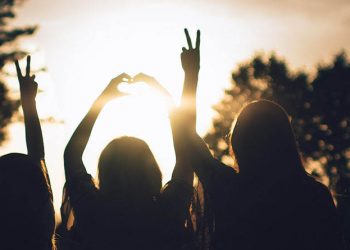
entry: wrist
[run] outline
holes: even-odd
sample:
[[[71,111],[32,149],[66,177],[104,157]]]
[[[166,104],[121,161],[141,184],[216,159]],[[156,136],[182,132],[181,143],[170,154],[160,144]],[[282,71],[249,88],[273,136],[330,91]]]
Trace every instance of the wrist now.
[[[101,108],[107,104],[112,98],[108,95],[104,94],[102,94],[95,100],[94,105],[96,107]]]
[[[21,102],[22,108],[24,112],[27,111],[31,111],[36,109],[36,103],[35,99],[27,99],[29,100],[22,99]]]
[[[184,73],[190,76],[194,76],[192,77],[198,76],[200,70],[199,66],[198,68],[185,69],[184,71],[186,72]]]

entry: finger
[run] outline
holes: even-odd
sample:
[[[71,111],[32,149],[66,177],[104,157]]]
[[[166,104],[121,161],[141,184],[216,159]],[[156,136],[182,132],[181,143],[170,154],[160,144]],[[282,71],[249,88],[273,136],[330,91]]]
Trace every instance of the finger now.
[[[31,56],[29,55],[27,57],[26,74],[27,78],[30,74],[30,70]]]
[[[124,78],[131,78],[131,76],[130,75],[126,73],[122,73],[121,76]]]
[[[150,78],[150,76],[144,73],[141,72],[137,74],[134,78],[135,79],[136,79]]]
[[[144,76],[145,74],[141,72],[138,73],[134,76],[137,77]]]
[[[120,78],[120,79],[124,80],[125,78],[128,82],[129,81],[133,78],[131,76],[125,73],[123,73],[119,76]]]
[[[109,86],[116,85],[117,85],[125,81],[125,82],[129,82],[131,78],[128,74],[124,73],[121,74],[114,78],[110,81]]]
[[[189,48],[190,49],[192,49],[192,45],[191,38],[190,37],[187,29],[183,30],[185,31],[185,33],[187,41]]]
[[[138,78],[139,79],[142,75],[142,73],[139,73],[137,74],[133,77],[134,82],[135,80],[136,82]]]
[[[185,52],[188,50],[184,47],[182,47],[182,51]]]
[[[196,45],[196,49],[199,49],[200,45],[200,30],[197,30]]]
[[[33,74],[30,78],[31,81],[34,81],[36,76],[34,75]]]
[[[137,74],[134,78],[134,82],[143,82],[154,85],[155,84],[157,83],[156,79],[153,77],[143,73],[141,73]]]
[[[18,78],[19,78],[23,77],[21,71],[18,60],[15,60],[15,64]]]

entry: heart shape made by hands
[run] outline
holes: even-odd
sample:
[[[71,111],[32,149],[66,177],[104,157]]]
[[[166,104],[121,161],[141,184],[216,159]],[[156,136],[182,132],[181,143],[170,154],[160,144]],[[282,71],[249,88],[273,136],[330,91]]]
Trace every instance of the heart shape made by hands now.
[[[140,94],[150,90],[150,85],[145,82],[137,81],[139,82],[129,81],[124,81],[117,86],[117,87],[120,92],[127,94]]]
[[[164,106],[167,107],[167,110],[171,110],[175,105],[171,95],[156,79],[143,73],[139,73],[133,77],[128,76],[128,77],[123,79],[123,80],[117,87],[119,91],[125,94],[130,95],[134,95],[146,97],[146,102],[148,103],[152,100],[162,100],[158,103],[163,103]]]
[[[139,73],[133,77],[131,77],[128,79],[124,78],[124,81],[118,85],[118,90],[124,93],[129,94],[137,94],[144,93],[151,90],[151,89],[162,90],[163,87],[158,83],[156,79],[150,76],[143,73]]]

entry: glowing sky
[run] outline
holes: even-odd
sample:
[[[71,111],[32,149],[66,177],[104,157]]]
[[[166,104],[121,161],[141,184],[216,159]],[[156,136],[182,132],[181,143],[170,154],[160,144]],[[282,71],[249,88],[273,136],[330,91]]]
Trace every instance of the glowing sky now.
[[[202,134],[208,129],[212,115],[211,105],[219,100],[223,88],[228,86],[231,71],[236,67],[237,63],[248,59],[257,51],[274,51],[286,58],[293,68],[312,70],[316,62],[328,62],[331,57],[342,49],[350,51],[350,2],[346,0],[303,1],[299,0],[262,1],[258,0],[235,1],[231,0],[202,1],[185,0],[174,1],[88,0],[81,1],[73,0],[49,1],[45,0],[27,0],[17,11],[18,17],[14,25],[37,24],[41,27],[34,36],[22,41],[21,45],[33,52],[32,61],[34,65],[47,67],[49,72],[38,75],[37,80],[44,92],[38,96],[38,108],[41,116],[53,115],[66,122],[62,124],[43,124],[47,160],[56,198],[56,208],[60,202],[60,192],[64,181],[62,157],[65,144],[76,126],[94,99],[112,78],[122,72],[135,74],[141,71],[154,76],[178,99],[182,90],[183,74],[180,61],[181,47],[186,45],[182,28],[187,27],[193,36],[198,27],[202,32],[200,83],[198,93],[198,131]],[[149,118],[156,113],[156,107],[147,105],[139,100],[131,99],[120,101],[103,114],[97,125],[84,158],[89,171],[94,173],[98,155],[104,144],[110,139],[108,134],[102,132],[112,130],[113,135],[128,133],[144,137],[150,144],[165,172],[165,177],[169,178],[174,162],[169,128],[165,116]],[[25,152],[23,125],[16,124],[10,128],[10,140],[0,150],[1,154],[13,151]],[[142,131],[151,131],[143,134],[137,128],[142,124]],[[8,65],[10,71],[15,69]]]

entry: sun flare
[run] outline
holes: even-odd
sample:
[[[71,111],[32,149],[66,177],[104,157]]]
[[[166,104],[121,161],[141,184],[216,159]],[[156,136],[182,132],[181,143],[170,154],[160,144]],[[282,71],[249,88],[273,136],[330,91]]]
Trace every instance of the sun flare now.
[[[175,163],[175,157],[173,152],[172,135],[168,116],[169,104],[167,98],[158,91],[150,88],[146,83],[139,83],[131,85],[126,83],[119,86],[122,92],[130,94],[108,103],[101,113],[96,123],[92,134],[84,155],[84,160],[88,170],[92,175],[96,175],[98,159],[100,153],[107,144],[113,139],[124,135],[137,137],[145,141],[150,147],[163,173],[163,184],[170,179],[172,170]]]

